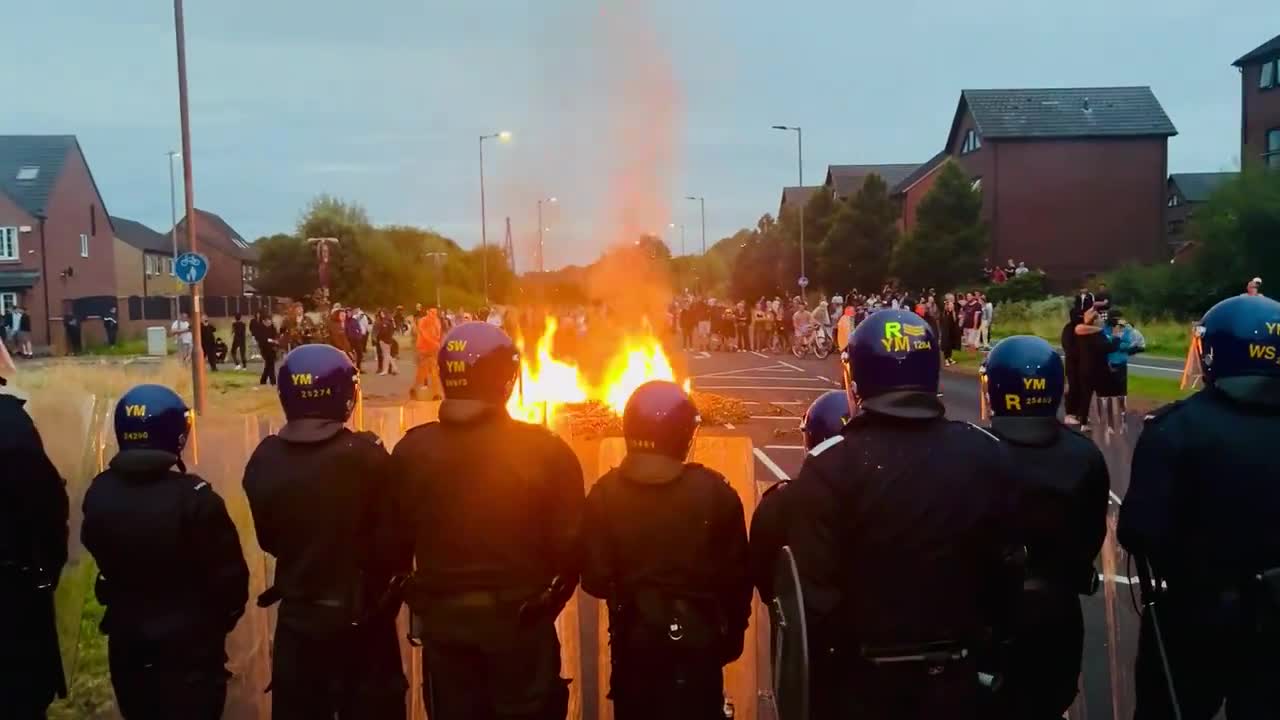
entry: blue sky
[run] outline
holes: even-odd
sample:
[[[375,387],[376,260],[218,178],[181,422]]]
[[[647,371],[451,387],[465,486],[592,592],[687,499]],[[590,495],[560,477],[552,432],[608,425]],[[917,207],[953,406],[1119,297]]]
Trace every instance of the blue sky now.
[[[818,184],[828,163],[921,162],[942,148],[961,88],[1150,85],[1181,133],[1170,141],[1170,171],[1212,171],[1238,167],[1240,81],[1231,61],[1280,32],[1274,0],[1209,3],[1199,0],[1075,0],[1071,3],[1013,0],[777,3],[754,0],[543,0],[539,2],[408,0],[187,0],[187,27],[196,205],[218,212],[249,238],[291,229],[307,200],[320,191],[361,202],[377,222],[430,226],[469,247],[480,242],[477,140],[482,131],[511,130],[511,144],[486,143],[488,239],[500,243],[510,215],[522,268],[526,266],[536,228],[536,199],[553,195],[561,201],[546,214],[547,266],[593,260],[605,245],[644,230],[664,231],[678,253],[680,238],[666,224],[686,223],[689,251],[700,244],[698,206],[683,196],[706,196],[708,243],[775,211],[781,186],[796,183],[795,136],[768,129],[773,123],[805,127],[805,181]],[[7,49],[0,77],[0,133],[73,133],[79,135],[110,212],[166,229],[170,216],[165,152],[179,145],[172,8],[161,0],[25,2],[4,10]]]

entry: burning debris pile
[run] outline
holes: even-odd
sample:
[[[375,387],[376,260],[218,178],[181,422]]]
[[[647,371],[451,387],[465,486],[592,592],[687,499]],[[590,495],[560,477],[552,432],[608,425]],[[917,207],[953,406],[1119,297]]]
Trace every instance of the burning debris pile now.
[[[554,317],[547,317],[542,335],[529,353],[522,338],[516,341],[521,350],[521,368],[517,386],[507,406],[508,413],[517,420],[556,427],[563,422],[574,436],[593,437],[621,434],[621,417],[627,401],[636,388],[652,379],[679,382],[659,339],[653,334],[620,336],[599,382],[591,382],[573,361],[556,355],[553,348],[558,324]],[[692,397],[702,413],[704,423],[719,424],[746,419],[746,408],[740,401],[705,393],[693,393]],[[688,391],[691,383],[686,379],[682,384]]]

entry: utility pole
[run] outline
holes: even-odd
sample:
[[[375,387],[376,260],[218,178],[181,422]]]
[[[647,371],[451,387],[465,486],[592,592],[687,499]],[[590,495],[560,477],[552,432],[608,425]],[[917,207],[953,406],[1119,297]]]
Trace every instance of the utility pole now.
[[[795,131],[797,135],[798,163],[798,177],[799,187],[803,189],[803,159],[802,128],[780,125],[774,125],[771,129],[786,131]],[[801,202],[799,212],[800,275],[801,278],[807,278],[805,271],[805,224],[804,220],[805,206]],[[806,295],[807,280],[800,282],[800,290],[802,299]]]
[[[484,157],[483,149],[485,140],[494,138],[505,141],[510,139],[511,133],[504,131],[479,136],[480,198],[481,202],[482,230],[482,267],[483,289],[486,305],[489,301],[489,286],[487,270],[487,222],[485,202]]]
[[[185,48],[185,36],[183,12],[183,0],[174,0],[174,8],[180,114],[186,219],[185,228],[189,252],[198,253],[195,223],[188,93]],[[205,371],[201,332],[201,293],[199,284],[191,284],[190,289],[192,310],[189,330],[193,338],[193,350],[191,360],[193,388],[193,405],[197,416],[205,413]]]

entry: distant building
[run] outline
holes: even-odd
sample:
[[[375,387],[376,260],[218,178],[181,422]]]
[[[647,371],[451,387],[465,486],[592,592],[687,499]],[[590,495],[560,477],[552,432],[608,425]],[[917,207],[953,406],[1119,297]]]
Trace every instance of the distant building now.
[[[1235,61],[1233,65],[1240,69],[1242,86],[1241,133],[1241,166],[1246,167],[1256,164],[1270,168],[1280,168],[1280,36],[1277,36]]]
[[[873,174],[880,176],[889,188],[893,188],[919,168],[921,163],[907,163],[903,164],[830,165],[824,183],[826,187],[830,189],[837,200],[845,199],[854,195],[860,190],[867,177]]]
[[[1171,251],[1176,253],[1186,242],[1190,241],[1188,224],[1197,207],[1207,201],[1216,189],[1224,183],[1238,176],[1237,172],[1218,172],[1214,173],[1174,173],[1168,177],[1166,209],[1167,237]]]
[[[116,277],[117,291],[122,297],[137,296],[173,296],[177,294],[177,283],[173,270],[173,244],[171,236],[162,234],[139,222],[119,217],[113,216],[112,221],[118,241],[116,256]]]
[[[70,135],[0,135],[0,310],[22,305],[30,312],[33,345],[47,346],[64,337],[59,327],[64,311],[74,305],[80,315],[100,314],[113,305],[115,296],[114,229],[77,137]]]
[[[776,218],[781,218],[784,212],[790,209],[796,209],[803,208],[809,201],[815,192],[821,189],[824,186],[794,186],[790,187],[784,187],[782,194],[778,211]]]
[[[912,231],[915,226],[919,205],[924,196],[931,190],[938,171],[951,156],[943,150],[889,189],[899,206],[899,230],[904,233]]]
[[[257,276],[257,253],[255,248],[218,215],[204,210],[195,209],[196,221],[197,250],[209,259],[210,269],[203,283],[203,293],[207,296],[241,296],[256,293],[253,283]],[[186,218],[182,218],[176,228],[179,252],[184,252],[188,247],[186,232]]]
[[[984,197],[984,216],[990,226],[990,259],[996,263],[1011,258],[1047,272],[1051,283],[1059,288],[1073,286],[1083,278],[1131,262],[1147,263],[1168,260],[1165,219],[1167,172],[1167,139],[1178,132],[1149,87],[1102,87],[1094,88],[963,90],[944,149],[962,165]]]

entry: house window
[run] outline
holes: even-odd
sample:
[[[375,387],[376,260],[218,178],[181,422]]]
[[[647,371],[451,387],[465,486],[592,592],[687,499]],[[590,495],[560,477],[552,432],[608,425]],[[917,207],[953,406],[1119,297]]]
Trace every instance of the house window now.
[[[1167,207],[1171,208],[1175,208],[1181,205],[1181,200],[1177,194],[1171,194],[1168,199]]]
[[[37,166],[23,166],[18,169],[16,176],[16,180],[21,181],[33,181],[38,177],[40,168]]]
[[[18,306],[18,297],[16,293],[12,292],[4,292],[0,294],[0,313],[6,313]]]
[[[961,154],[967,154],[976,151],[982,147],[980,137],[974,129],[969,129],[965,135],[961,150]]]
[[[1273,128],[1267,132],[1267,149],[1263,156],[1266,167],[1273,169],[1280,169],[1280,128]]]
[[[1280,59],[1269,61],[1260,67],[1259,89],[1270,89],[1280,85]]]
[[[0,261],[15,261],[20,260],[19,252],[18,231],[17,227],[0,227]]]
[[[237,236],[233,235],[230,238],[234,244],[238,247],[242,249],[249,249],[249,245],[241,238]]]
[[[89,208],[90,230],[90,236],[96,236],[97,233],[96,228],[96,207],[94,204],[90,204]]]
[[[971,190],[975,192],[982,192],[982,177],[977,177],[972,180],[971,185]]]
[[[173,276],[175,275],[174,268],[174,259],[170,256],[165,256],[163,259],[162,268],[164,273]]]
[[[144,274],[148,276],[159,274],[159,268],[158,257],[148,254],[144,256]]]
[[[89,257],[89,236],[85,234],[80,234],[80,255],[83,259]]]
[[[248,264],[242,264],[242,281],[245,283],[252,283],[256,278],[256,266]]]

